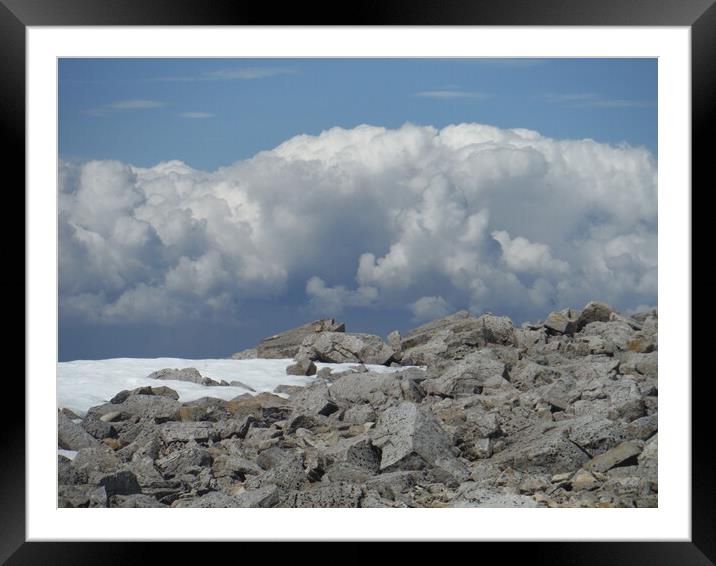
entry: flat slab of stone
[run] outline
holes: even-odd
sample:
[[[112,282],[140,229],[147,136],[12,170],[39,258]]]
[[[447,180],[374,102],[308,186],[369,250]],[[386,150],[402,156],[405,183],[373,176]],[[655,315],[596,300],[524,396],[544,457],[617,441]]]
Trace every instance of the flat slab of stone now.
[[[391,361],[395,352],[378,336],[369,334],[337,332],[323,332],[306,337],[296,355],[297,359],[307,359],[330,363],[358,363],[386,365]]]
[[[315,334],[325,332],[345,332],[345,324],[336,322],[333,318],[317,320],[312,322],[280,333],[263,339],[257,346],[255,350],[255,357],[260,358],[276,359],[285,358],[295,358],[301,345],[306,337]]]
[[[603,473],[615,467],[632,461],[636,462],[637,457],[642,453],[642,443],[635,441],[628,441],[622,443],[617,446],[594,458],[583,467],[590,471]]]

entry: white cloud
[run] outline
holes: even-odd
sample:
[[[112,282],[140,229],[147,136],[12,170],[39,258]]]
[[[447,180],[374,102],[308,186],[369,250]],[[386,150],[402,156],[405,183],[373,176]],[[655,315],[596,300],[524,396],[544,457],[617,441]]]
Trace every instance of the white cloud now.
[[[428,321],[445,316],[453,310],[444,298],[438,296],[426,296],[420,298],[409,306],[413,314],[413,320],[416,322]]]
[[[153,100],[137,99],[116,101],[105,105],[87,110],[85,113],[96,116],[101,116],[115,112],[139,110],[158,108],[164,106],[163,102]]]
[[[378,291],[373,287],[359,287],[354,291],[349,290],[345,286],[339,285],[332,287],[327,287],[322,279],[318,277],[313,277],[306,283],[306,293],[309,298],[312,309],[319,314],[332,315],[336,315],[341,313],[345,307],[363,307],[368,306],[374,303],[378,297]]]
[[[556,103],[578,108],[628,108],[651,107],[656,107],[656,101],[632,99],[615,99],[609,98],[597,93],[575,93],[571,94],[549,94],[544,97],[549,102]]]
[[[489,98],[493,95],[487,93],[472,91],[464,91],[456,89],[447,89],[443,90],[439,90],[423,91],[415,93],[415,96],[419,97],[441,99],[484,99]]]
[[[205,112],[193,111],[189,111],[191,112],[187,112],[179,113],[180,117],[191,119],[204,119],[214,117],[215,115],[211,113]]]
[[[329,315],[348,307],[410,309],[416,318],[449,311],[450,305],[510,314],[517,318],[538,318],[555,306],[580,306],[593,297],[623,308],[657,303],[657,190],[655,161],[646,149],[600,144],[590,140],[555,140],[526,129],[503,129],[477,124],[461,124],[439,129],[408,124],[395,130],[369,126],[330,129],[317,136],[297,136],[271,150],[213,172],[197,171],[178,161],[164,162],[150,168],[138,168],[112,161],[96,161],[78,165],[60,162],[60,305],[63,315],[110,323],[146,320],[172,322],[193,317],[240,318],[241,304],[253,300],[295,301],[301,295],[313,310]]]

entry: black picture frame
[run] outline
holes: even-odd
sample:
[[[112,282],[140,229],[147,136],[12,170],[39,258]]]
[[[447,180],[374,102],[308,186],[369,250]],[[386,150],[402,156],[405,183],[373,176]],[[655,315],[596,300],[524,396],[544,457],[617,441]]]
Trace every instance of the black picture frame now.
[[[716,0],[500,0],[479,1],[437,0],[414,2],[390,0],[328,6],[300,3],[277,5],[221,0],[0,0],[0,116],[6,141],[5,162],[17,172],[17,185],[25,182],[25,72],[25,34],[27,26],[168,25],[456,25],[685,26],[692,28],[692,183],[706,184],[707,165],[713,160],[708,150],[716,97]],[[697,565],[716,564],[716,472],[714,464],[707,383],[711,378],[692,381],[692,537],[690,542],[539,542],[512,544],[498,543],[501,563],[528,556],[531,563],[570,564],[606,564]],[[15,403],[16,414],[5,413],[0,449],[3,454],[0,484],[0,564],[108,564],[146,559],[146,543],[25,543],[25,489],[24,404]],[[164,561],[189,561],[188,545],[162,545],[161,554]],[[9,399],[24,399],[24,386],[14,377],[6,376]],[[343,551],[336,558],[365,556]],[[690,380],[692,376],[667,376]],[[280,553],[292,554],[282,546]],[[17,208],[24,210],[24,199]]]

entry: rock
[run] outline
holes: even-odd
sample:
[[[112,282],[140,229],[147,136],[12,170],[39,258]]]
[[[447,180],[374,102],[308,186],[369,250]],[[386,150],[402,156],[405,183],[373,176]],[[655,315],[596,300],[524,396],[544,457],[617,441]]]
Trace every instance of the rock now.
[[[251,348],[232,354],[231,359],[243,360],[252,359],[256,359],[258,356],[258,352],[256,348]]]
[[[354,484],[342,482],[332,483],[325,485],[319,485],[303,491],[292,491],[282,498],[279,507],[302,508],[355,508],[359,507],[363,494],[361,487]]]
[[[286,374],[291,375],[308,376],[316,374],[317,369],[315,364],[311,360],[302,358],[298,360],[295,364],[289,365],[286,369]]]
[[[354,362],[370,364],[387,365],[392,360],[394,352],[378,335],[338,332],[323,332],[310,335],[305,338],[296,356],[297,359],[308,359],[322,362],[335,363],[350,363]]]
[[[178,369],[164,368],[151,373],[146,377],[149,379],[167,379],[175,381],[187,381],[190,383],[196,383],[200,385],[228,385],[227,382],[222,383],[207,377],[203,377],[196,368],[186,368]]]
[[[141,493],[141,489],[135,475],[129,471],[120,471],[116,473],[107,475],[100,480],[100,484],[106,491],[107,497],[111,497],[115,495],[128,495]]]
[[[642,444],[637,441],[627,441],[597,456],[584,465],[584,469],[594,472],[599,472],[603,473],[617,466],[624,465],[629,465],[632,463],[636,463],[638,455],[642,453]]]
[[[396,373],[370,373],[353,373],[345,374],[333,382],[330,388],[330,396],[337,404],[345,406],[367,403],[374,407],[382,406],[391,399],[403,400],[400,375]]]
[[[270,485],[256,489],[245,491],[235,496],[237,507],[248,508],[268,508],[276,506],[279,501],[279,489],[273,485]]]
[[[588,471],[583,469],[577,471],[571,479],[571,486],[573,491],[592,490],[599,486],[599,481]]]
[[[386,342],[387,342],[388,346],[394,350],[394,352],[401,352],[402,348],[401,338],[400,331],[395,330],[388,334]]]
[[[355,424],[364,424],[368,422],[375,422],[377,416],[375,411],[370,404],[356,404],[358,405],[353,405],[344,411],[341,420],[344,422]]]
[[[604,322],[608,322],[614,310],[609,306],[603,303],[591,301],[583,308],[576,322],[576,331],[580,331],[588,324],[597,321]]]
[[[168,422],[159,426],[159,434],[161,439],[166,445],[175,442],[181,442],[185,443],[191,441],[199,443],[205,443],[210,440],[218,440],[219,436],[212,422]]]
[[[342,323],[338,323],[333,319],[321,319],[299,327],[263,339],[258,345],[256,349],[256,357],[261,358],[279,359],[280,358],[293,358],[297,356],[300,347],[305,339],[312,335],[326,332],[341,333],[345,331],[345,325]]]
[[[111,449],[100,443],[96,444],[98,445],[79,450],[72,462],[72,468],[88,474],[113,472],[117,470],[121,463],[120,461]]]
[[[160,423],[178,419],[178,414],[181,404],[176,400],[166,396],[152,395],[131,395],[120,403],[116,404],[110,403],[90,408],[87,415],[93,414],[100,418],[108,413],[119,412],[120,416],[116,419],[112,419],[114,423],[118,420],[125,421],[131,419],[152,420],[157,423]]]
[[[212,491],[198,497],[177,500],[172,507],[181,508],[232,508],[241,507],[236,498],[218,491]]]
[[[107,423],[112,422],[116,420],[120,420],[121,414],[121,412],[117,411],[112,411],[107,413],[106,413],[99,417],[99,420]]]
[[[151,496],[143,494],[132,494],[130,495],[115,495],[109,498],[109,507],[128,508],[155,508],[168,507]]]
[[[89,414],[83,419],[82,426],[83,428],[96,439],[100,440],[108,438],[114,438],[117,436],[117,432],[114,426],[103,420],[95,414]]]
[[[98,445],[98,440],[91,435],[79,424],[74,422],[63,413],[58,413],[58,447],[68,450],[74,450],[78,451],[82,449]]]
[[[78,415],[71,410],[67,408],[61,408],[59,411],[60,414],[62,414],[67,417],[71,420],[73,420],[82,419]]]
[[[551,312],[543,323],[545,328],[546,328],[553,333],[560,334],[573,334],[576,330],[576,320],[569,318],[563,314],[558,312]]]
[[[491,457],[493,452],[492,440],[489,438],[481,438],[475,442],[474,448],[474,452],[477,457],[483,459]]]
[[[492,456],[491,460],[499,465],[508,466],[518,471],[549,475],[579,468],[591,458],[588,454],[565,436],[569,429],[565,423],[552,423],[536,424],[510,435],[508,445],[502,450]]]
[[[285,420],[290,415],[292,408],[289,401],[277,395],[269,393],[262,393],[255,395],[245,394],[226,402],[226,408],[231,417],[238,420],[249,416],[253,418],[256,423],[264,426],[268,426],[278,421]]]
[[[495,508],[516,507],[527,508],[538,507],[537,503],[533,498],[523,495],[519,495],[481,488],[476,485],[464,484],[450,506],[455,508],[474,507]]]
[[[411,402],[406,401],[395,407],[388,408],[381,416],[375,430],[372,435],[373,444],[382,450],[380,471],[420,469],[427,466],[436,468],[459,480],[465,479],[468,474],[466,467],[453,455],[450,438],[437,419],[428,411]]]
[[[402,357],[401,362],[406,365],[427,365],[439,359],[447,359],[459,357],[475,349],[482,339],[482,324],[467,311],[459,311],[453,315],[428,323],[410,331],[401,341]]]
[[[482,325],[482,339],[478,345],[483,346],[490,344],[494,344],[514,346],[516,343],[516,338],[514,326],[512,321],[509,317],[499,316],[495,316],[491,314],[485,314],[477,318],[477,322]]]
[[[290,396],[291,404],[294,409],[293,414],[318,415],[328,416],[334,413],[338,410],[338,406],[334,401],[330,391],[326,383],[321,380],[317,380],[309,386],[304,388]]]
[[[468,355],[462,360],[456,361],[440,372],[439,377],[426,379],[422,384],[423,389],[429,394],[452,397],[468,396],[482,393],[483,387],[496,378],[501,380],[509,376],[505,364],[499,361],[490,349],[481,349]]]
[[[212,459],[208,450],[204,448],[196,446],[189,446],[172,452],[166,456],[156,461],[156,465],[165,477],[170,477],[183,474],[198,474],[202,468],[211,465]]]

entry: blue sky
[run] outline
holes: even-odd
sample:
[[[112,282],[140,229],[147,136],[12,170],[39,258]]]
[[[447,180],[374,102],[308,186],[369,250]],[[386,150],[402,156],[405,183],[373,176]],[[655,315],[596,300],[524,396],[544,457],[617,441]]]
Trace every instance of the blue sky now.
[[[408,122],[440,128],[453,123],[478,122],[505,128],[529,128],[554,138],[591,138],[601,142],[643,145],[657,153],[657,63],[655,59],[300,59],[60,59],[59,68],[60,154],[72,160],[114,159],[140,166],[151,166],[162,160],[179,159],[198,169],[213,170],[275,146],[296,134],[315,134],[335,126],[350,128],[363,123],[394,128]]]
[[[492,59],[59,59],[59,360],[136,356],[221,357],[254,345],[262,337],[325,316],[345,321],[349,330],[385,335],[461,309],[509,315],[516,323],[544,318],[550,311],[601,299],[624,312],[657,304],[657,60]]]

